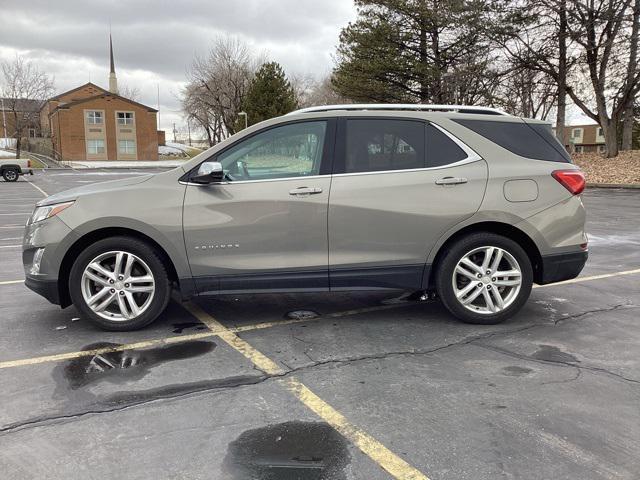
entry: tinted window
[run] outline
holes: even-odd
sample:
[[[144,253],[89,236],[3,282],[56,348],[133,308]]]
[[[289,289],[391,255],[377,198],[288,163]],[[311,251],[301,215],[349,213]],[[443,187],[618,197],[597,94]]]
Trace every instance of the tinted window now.
[[[425,138],[424,122],[402,120],[373,119],[355,119],[346,121],[346,135],[345,172],[348,173],[425,168],[424,152]]]
[[[282,178],[302,176],[319,174],[326,131],[326,121],[314,121],[297,123],[276,127],[257,134],[236,144],[218,156],[217,161],[222,163],[224,172],[232,180],[248,180]]]
[[[434,167],[446,165],[460,161],[467,158],[467,154],[451,139],[441,131],[432,125],[428,123],[426,127],[427,143],[427,167]]]
[[[562,146],[554,140],[552,130],[545,125],[534,124],[530,125],[523,122],[510,122],[458,119],[456,122],[461,124],[513,153],[524,157],[541,160],[561,162],[570,162],[570,158]]]

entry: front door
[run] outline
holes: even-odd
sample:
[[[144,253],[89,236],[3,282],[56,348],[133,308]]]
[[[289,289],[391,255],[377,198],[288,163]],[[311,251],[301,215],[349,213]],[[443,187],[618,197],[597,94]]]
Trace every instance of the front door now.
[[[221,162],[226,179],[221,183],[205,185],[187,185],[183,219],[186,249],[198,292],[268,291],[287,290],[319,290],[328,288],[328,259],[327,214],[330,185],[331,159],[333,154],[334,122],[330,120],[312,120],[278,125],[242,139],[208,160]]]
[[[487,179],[487,165],[481,158],[436,126],[420,120],[360,117],[340,120],[336,159],[329,207],[330,289],[369,287],[420,289],[425,271],[425,263],[430,250],[436,242],[448,229],[476,212],[482,201]]]

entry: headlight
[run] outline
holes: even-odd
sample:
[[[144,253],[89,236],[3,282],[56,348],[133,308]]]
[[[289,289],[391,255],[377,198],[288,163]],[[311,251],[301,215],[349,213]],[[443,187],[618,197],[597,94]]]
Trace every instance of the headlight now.
[[[54,216],[58,214],[67,208],[73,205],[74,201],[67,202],[61,203],[38,207],[36,207],[30,219],[29,220],[28,224],[36,223]]]

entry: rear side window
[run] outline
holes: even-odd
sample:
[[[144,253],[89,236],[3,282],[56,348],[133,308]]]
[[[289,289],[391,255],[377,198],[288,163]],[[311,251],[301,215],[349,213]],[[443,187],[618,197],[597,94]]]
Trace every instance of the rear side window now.
[[[426,124],[427,158],[427,167],[434,167],[442,166],[458,162],[467,158],[467,154],[450,138],[437,128],[430,124]]]
[[[547,125],[535,124],[530,125],[523,122],[514,123],[510,122],[476,120],[468,119],[455,119],[456,122],[470,129],[515,154],[532,159],[571,163],[570,158],[566,151],[555,138],[551,129]]]
[[[406,120],[378,119],[347,119],[346,124],[345,173],[371,172],[376,171],[403,170],[425,167],[425,131],[423,122]]]

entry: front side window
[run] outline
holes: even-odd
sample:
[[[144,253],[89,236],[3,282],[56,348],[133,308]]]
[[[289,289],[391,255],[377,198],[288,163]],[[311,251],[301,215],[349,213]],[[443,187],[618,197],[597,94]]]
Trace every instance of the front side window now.
[[[348,119],[346,123],[346,140],[344,173],[353,173],[412,169],[425,167],[425,156],[424,152],[425,140],[424,122],[405,120],[375,119]]]
[[[89,139],[91,140],[87,140],[87,148],[88,154],[97,155],[95,154],[100,154],[104,153],[105,149],[104,144],[104,140],[100,139]]]
[[[89,111],[87,114],[88,123],[91,124],[101,124],[103,123],[103,119],[102,112],[100,111]]]
[[[132,125],[134,120],[134,116],[133,112],[117,112],[117,123],[120,125]]]
[[[135,140],[119,140],[118,144],[119,152],[119,153],[126,154],[135,154],[136,152]]]
[[[286,178],[315,175],[319,175],[327,126],[327,121],[313,121],[289,124],[273,128],[257,134],[236,144],[218,156],[217,161],[221,163],[227,179],[232,180],[256,180]]]

